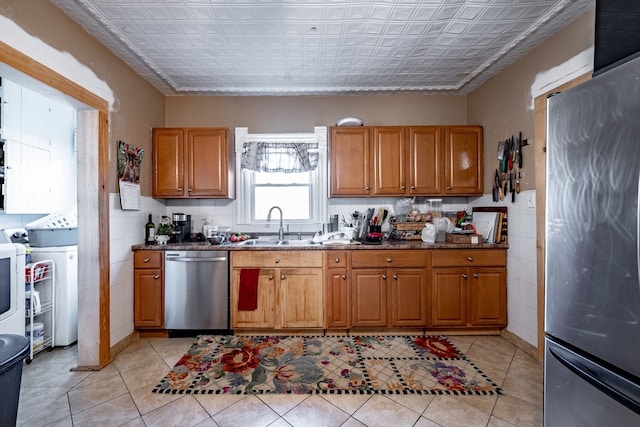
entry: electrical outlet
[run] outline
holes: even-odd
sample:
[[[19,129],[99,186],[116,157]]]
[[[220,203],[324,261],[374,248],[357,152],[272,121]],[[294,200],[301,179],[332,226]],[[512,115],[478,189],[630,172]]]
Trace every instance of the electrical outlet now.
[[[530,208],[535,208],[535,194],[530,193],[530,194],[527,195],[527,207]]]

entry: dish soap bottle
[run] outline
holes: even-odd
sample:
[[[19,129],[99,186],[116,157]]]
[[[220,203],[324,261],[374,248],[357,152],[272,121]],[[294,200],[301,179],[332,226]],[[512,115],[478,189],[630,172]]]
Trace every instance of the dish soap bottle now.
[[[155,225],[152,220],[152,215],[150,212],[148,216],[148,221],[145,226],[145,244],[154,244],[155,242]]]

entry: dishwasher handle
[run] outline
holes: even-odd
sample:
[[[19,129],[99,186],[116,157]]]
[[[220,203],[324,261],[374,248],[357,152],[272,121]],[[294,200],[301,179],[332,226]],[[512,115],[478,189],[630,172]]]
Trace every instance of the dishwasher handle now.
[[[167,257],[164,261],[187,262],[226,262],[228,257],[206,257],[208,258],[202,257]]]

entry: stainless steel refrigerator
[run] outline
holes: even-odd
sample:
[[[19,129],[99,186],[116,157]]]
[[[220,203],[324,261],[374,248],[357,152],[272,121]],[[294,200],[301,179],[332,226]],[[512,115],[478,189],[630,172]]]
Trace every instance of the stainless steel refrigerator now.
[[[599,75],[587,82],[550,98],[548,108],[546,231],[545,359],[544,416],[545,426],[640,426],[640,271],[639,254],[640,108],[640,59],[635,59]]]

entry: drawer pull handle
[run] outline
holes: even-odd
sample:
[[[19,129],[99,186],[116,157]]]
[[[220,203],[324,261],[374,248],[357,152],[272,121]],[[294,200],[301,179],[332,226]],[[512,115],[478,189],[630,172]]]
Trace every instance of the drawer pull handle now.
[[[160,275],[154,275],[154,279],[156,280],[160,278]]]
[[[339,263],[340,262],[340,258],[338,257],[336,257],[335,260],[336,263]]]
[[[473,262],[474,261],[473,257],[469,256],[468,255],[467,259],[469,262]]]
[[[462,278],[466,280],[468,279],[468,276],[465,274],[464,275],[463,273]]]
[[[386,275],[382,275],[382,279],[385,280],[387,279],[387,276]]]
[[[143,261],[145,263],[149,262],[151,260],[148,258],[144,258]]]
[[[479,277],[479,275],[477,273],[473,273],[473,277],[476,279],[480,278]]]
[[[392,258],[390,256],[388,259],[387,257],[387,262],[390,263],[392,262]]]

